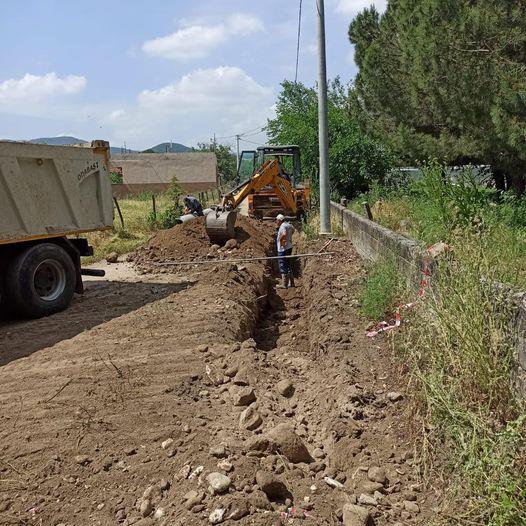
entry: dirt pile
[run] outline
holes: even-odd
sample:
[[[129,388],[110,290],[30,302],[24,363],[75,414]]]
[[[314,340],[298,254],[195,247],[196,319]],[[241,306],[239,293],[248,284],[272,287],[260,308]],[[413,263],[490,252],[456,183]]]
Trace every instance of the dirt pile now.
[[[176,261],[180,262],[207,259],[229,259],[233,257],[254,257],[267,255],[271,250],[274,231],[273,225],[238,215],[236,226],[236,239],[228,242],[223,248],[211,243],[206,233],[204,218],[198,218],[191,222],[176,226],[170,229],[157,232],[146,244],[140,247],[129,258],[138,265],[146,269],[159,268],[157,264],[169,261]]]

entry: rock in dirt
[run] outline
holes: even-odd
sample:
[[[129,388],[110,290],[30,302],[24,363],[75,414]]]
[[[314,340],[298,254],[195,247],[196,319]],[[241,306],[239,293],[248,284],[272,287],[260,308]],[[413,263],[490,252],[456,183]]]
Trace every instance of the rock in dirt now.
[[[142,517],[147,517],[151,514],[153,510],[153,506],[151,501],[148,499],[142,499],[139,506],[139,511]]]
[[[379,467],[374,466],[369,468],[368,473],[368,477],[370,481],[379,483],[383,485],[387,484],[387,478],[386,473],[384,469]]]
[[[248,502],[242,498],[233,498],[227,506],[226,511],[226,518],[229,520],[239,520],[246,516],[250,513]]]
[[[239,421],[239,427],[246,430],[253,431],[259,427],[263,422],[261,415],[255,410],[253,406],[249,406],[240,414]]]
[[[343,508],[343,522],[344,526],[373,526],[374,523],[368,509],[357,505],[351,504],[345,504]]]
[[[204,492],[199,492],[194,490],[189,492],[183,497],[185,502],[184,503],[186,509],[191,510],[193,507],[202,503],[205,497]]]
[[[211,456],[213,456],[217,458],[225,458],[229,455],[228,454],[224,445],[220,444],[221,445],[212,446],[209,451]]]
[[[110,252],[106,257],[106,261],[111,264],[117,263],[118,261],[119,256],[118,253],[114,252]]]
[[[223,460],[219,462],[218,461],[217,467],[222,470],[226,472],[229,472],[233,470],[234,468],[233,464],[227,460]]]
[[[237,385],[245,386],[250,385],[251,380],[249,372],[247,368],[242,368],[238,370],[233,379],[233,383]]]
[[[279,478],[272,474],[262,470],[256,472],[256,481],[263,492],[267,496],[269,500],[283,502],[288,498],[292,499],[292,495],[284,483]]]
[[[325,452],[320,448],[316,448],[313,452],[313,457],[319,460],[324,459],[326,456]]]
[[[145,490],[143,494],[143,498],[144,500],[148,499],[153,501],[161,499],[162,495],[162,491],[159,485],[149,485]]]
[[[263,491],[259,490],[255,490],[248,497],[248,503],[256,509],[259,510],[273,511],[273,508],[266,495]]]
[[[403,394],[398,392],[388,392],[386,396],[391,402],[395,402],[399,401],[403,399]]]
[[[385,490],[383,484],[371,481],[367,481],[362,484],[361,488],[363,493],[371,495],[374,495],[375,492],[385,492]]]
[[[239,370],[238,366],[234,365],[229,367],[225,370],[225,375],[230,378],[234,378],[238,372]]]
[[[92,459],[86,455],[76,455],[74,459],[77,464],[84,466],[92,462]]]
[[[161,443],[161,448],[165,450],[169,448],[174,442],[175,441],[171,438],[169,438],[165,440]]]
[[[277,383],[275,388],[278,393],[284,397],[289,398],[294,394],[294,387],[291,381],[287,379],[283,379]]]
[[[326,476],[323,480],[329,486],[336,489],[340,489],[344,487],[343,484],[334,479],[330,477]]]
[[[241,350],[244,351],[254,351],[257,349],[257,345],[256,341],[252,338],[249,339],[244,341],[241,345]]]
[[[300,437],[295,432],[293,427],[288,424],[279,424],[267,433],[266,436],[277,444],[279,450],[291,463],[311,463],[313,460],[307,448]]]
[[[230,239],[225,243],[224,247],[225,249],[230,250],[238,248],[238,243],[236,239]]]
[[[245,447],[247,451],[253,451],[271,454],[277,450],[277,444],[272,440],[268,437],[264,436],[255,436],[248,439],[245,443]]]
[[[405,510],[411,513],[419,513],[420,509],[417,503],[412,501],[405,500],[403,503],[404,507]]]
[[[371,506],[377,506],[378,504],[377,500],[373,497],[369,495],[363,494],[361,494],[358,498],[358,502],[361,504]]]
[[[228,491],[231,484],[231,479],[223,474],[217,472],[213,472],[207,476],[207,480],[214,494],[222,494]]]
[[[209,516],[209,522],[212,524],[220,524],[224,519],[226,511],[224,508],[220,508],[213,511]]]
[[[230,395],[235,406],[248,406],[256,400],[256,396],[253,389],[249,387],[241,387],[233,385],[229,390]]]

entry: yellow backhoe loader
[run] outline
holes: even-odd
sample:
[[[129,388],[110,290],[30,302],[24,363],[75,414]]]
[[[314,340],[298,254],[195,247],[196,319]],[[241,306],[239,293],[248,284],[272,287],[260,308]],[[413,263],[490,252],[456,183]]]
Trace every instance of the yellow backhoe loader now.
[[[222,244],[235,236],[235,225],[238,207],[247,199],[248,203],[248,215],[260,219],[273,219],[280,213],[295,219],[302,219],[310,207],[310,189],[308,184],[300,183],[301,177],[301,167],[299,146],[264,146],[255,151],[243,152],[238,169],[238,179],[246,179],[230,192],[224,195],[221,204],[206,216],[205,224],[207,233],[210,239],[214,243]]]

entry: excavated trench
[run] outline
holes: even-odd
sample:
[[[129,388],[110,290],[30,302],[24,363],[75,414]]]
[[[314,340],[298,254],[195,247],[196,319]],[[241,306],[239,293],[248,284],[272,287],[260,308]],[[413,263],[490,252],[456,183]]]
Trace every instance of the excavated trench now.
[[[342,240],[332,244],[333,257],[306,261],[293,289],[276,289],[275,261],[173,268],[193,286],[97,326],[3,370],[0,399],[6,409],[0,417],[4,455],[18,472],[0,466],[2,478],[15,478],[16,473],[28,473],[27,480],[16,481],[20,498],[0,495],[0,524],[26,524],[37,515],[46,524],[86,524],[95,520],[100,524],[158,524],[152,517],[163,512],[165,523],[181,526],[206,525],[217,509],[240,518],[223,521],[227,524],[271,526],[297,519],[325,526],[341,525],[344,506],[357,502],[378,525],[425,524],[426,496],[419,487],[411,453],[414,442],[404,412],[409,409],[404,397],[392,403],[386,395],[397,386],[386,350],[366,340],[364,322],[356,315],[348,288],[349,272],[360,265],[349,243]],[[241,226],[249,236],[233,250],[212,254],[199,223],[157,235],[134,258],[147,270],[152,262],[186,260],[195,249],[196,259],[249,257],[273,254],[272,231],[244,219]],[[264,437],[284,424],[291,426],[311,457],[291,460],[280,452],[265,450]],[[229,490],[217,493],[208,490],[210,473],[229,476]],[[263,471],[275,485],[286,488],[286,498],[266,497]],[[24,386],[24,418],[19,418],[21,411],[20,385]]]

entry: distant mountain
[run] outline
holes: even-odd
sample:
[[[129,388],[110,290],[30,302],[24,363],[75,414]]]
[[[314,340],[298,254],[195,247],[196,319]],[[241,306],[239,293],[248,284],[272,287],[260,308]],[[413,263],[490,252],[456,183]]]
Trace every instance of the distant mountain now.
[[[60,136],[58,137],[39,138],[30,140],[29,143],[40,144],[54,145],[61,146],[75,144],[83,144],[89,141],[70,136]],[[146,150],[143,152],[154,153],[182,153],[195,151],[193,149],[179,143],[164,142]],[[123,148],[110,146],[110,154],[139,153],[138,151],[129,149],[124,150]]]
[[[124,148],[110,146],[110,154],[114,154],[133,153],[140,153],[140,152],[128,148],[127,147],[125,151]]]
[[[179,143],[164,142],[148,149],[142,153],[181,153],[191,152],[195,151],[191,148]]]
[[[33,139],[29,141],[30,143],[62,146],[66,145],[79,144],[84,144],[89,141],[70,136],[58,136],[60,137],[41,138]],[[110,154],[120,154],[124,153],[124,149],[120,147],[116,147],[110,146]],[[137,150],[126,149],[126,153],[137,153]]]
[[[30,143],[41,144],[54,145],[61,146],[66,145],[86,143],[87,141],[74,137],[70,136],[58,136],[60,137],[41,138],[33,139],[29,141]]]

